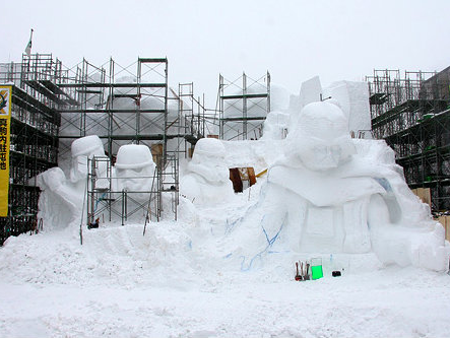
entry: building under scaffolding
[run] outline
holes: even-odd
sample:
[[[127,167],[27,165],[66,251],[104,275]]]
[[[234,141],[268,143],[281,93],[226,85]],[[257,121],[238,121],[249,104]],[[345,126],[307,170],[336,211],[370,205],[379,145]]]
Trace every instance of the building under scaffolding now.
[[[397,163],[403,167],[406,180],[411,188],[430,188],[432,209],[436,211],[450,210],[450,86],[450,67],[438,73],[422,72],[406,72],[402,74],[397,70],[375,70],[373,75],[366,78],[369,83],[371,112],[373,135],[379,139],[384,139],[394,149]]]
[[[58,107],[63,102],[55,85],[55,79],[61,77],[63,73],[61,62],[48,54],[44,54],[35,59],[27,58],[21,63],[0,64],[0,83],[5,83],[12,86],[12,99],[10,135],[9,166],[10,175],[8,199],[8,217],[0,217],[0,245],[8,237],[33,229],[37,229],[39,225],[36,216],[38,209],[39,189],[36,185],[35,176],[42,172],[57,165],[58,159],[58,133],[61,122]]]
[[[139,58],[135,63],[123,68],[111,59],[105,65],[97,67],[85,60],[71,69],[66,68],[50,54],[34,54],[30,56],[24,55],[21,63],[0,64],[0,83],[12,84],[12,103],[9,205],[8,217],[0,218],[0,244],[9,236],[37,228],[40,224],[37,219],[39,190],[36,183],[36,175],[59,164],[58,159],[65,163],[70,156],[70,145],[75,139],[88,135],[97,135],[103,140],[108,156],[96,161],[108,161],[109,168],[113,163],[119,147],[129,143],[144,144],[151,148],[154,161],[157,166],[155,182],[152,189],[152,216],[158,220],[164,212],[162,202],[165,195],[170,195],[172,207],[170,211],[164,210],[176,218],[176,206],[178,202],[178,164],[180,153],[187,151],[186,142],[193,144],[204,135],[204,124],[200,121],[205,109],[193,97],[193,84],[180,85],[178,94],[168,86],[168,60],[164,58]],[[95,181],[90,187],[87,195],[90,199],[87,204],[88,221],[97,217],[100,210],[107,210],[110,216],[116,199],[99,197],[104,195],[104,191],[95,191]],[[150,204],[141,203],[143,209]],[[93,210],[92,205],[99,206]],[[90,175],[89,182],[94,179]],[[122,206],[127,204],[121,200]]]

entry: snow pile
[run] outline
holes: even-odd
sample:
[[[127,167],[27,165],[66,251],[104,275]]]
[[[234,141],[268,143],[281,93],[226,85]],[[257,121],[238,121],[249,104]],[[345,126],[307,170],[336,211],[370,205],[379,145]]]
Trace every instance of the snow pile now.
[[[281,255],[271,254],[266,264],[246,272],[239,270],[239,260],[221,256],[223,242],[217,241],[225,229],[246,212],[248,205],[244,207],[244,197],[240,204],[236,200],[229,205],[196,207],[197,222],[161,222],[148,225],[146,235],[142,235],[142,224],[129,224],[124,227],[112,224],[101,225],[100,229],[84,231],[84,244],[80,246],[78,235],[67,230],[11,237],[0,251],[0,296],[3,301],[0,310],[0,336],[79,337],[119,336],[124,337],[231,337],[287,337],[291,336],[328,337],[444,336],[450,331],[450,278],[446,275],[419,269],[391,267],[380,269],[374,256],[360,256],[359,260],[337,255],[324,260],[325,277],[319,280],[306,282],[295,282],[293,260],[301,259],[298,255],[281,259]],[[332,278],[329,273],[332,263],[345,266],[342,278]]]
[[[267,163],[268,153],[271,151],[275,151],[274,149],[276,142],[272,141],[269,143],[258,141],[243,140],[238,142],[234,141],[221,141],[224,146],[227,155],[225,158],[226,164],[228,168],[253,167],[256,173],[260,172],[267,168]]]

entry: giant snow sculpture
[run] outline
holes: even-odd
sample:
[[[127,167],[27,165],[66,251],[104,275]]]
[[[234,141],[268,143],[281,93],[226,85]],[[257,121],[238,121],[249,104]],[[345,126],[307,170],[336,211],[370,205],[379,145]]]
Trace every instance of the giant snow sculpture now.
[[[229,200],[234,194],[231,180],[229,178],[229,170],[226,163],[225,158],[226,153],[225,148],[219,140],[212,138],[203,138],[198,141],[191,161],[188,166],[186,174],[180,182],[180,193],[195,204],[214,203],[223,202]]]
[[[297,124],[287,137],[283,157],[269,168],[267,184],[262,190],[259,203],[247,216],[246,227],[240,235],[259,234],[256,239],[260,244],[259,254],[272,250],[286,250],[302,253],[364,253],[373,251],[384,264],[413,265],[443,271],[448,263],[449,245],[445,240],[443,227],[431,219],[429,209],[409,189],[404,180],[401,168],[395,164],[393,152],[383,141],[363,140],[353,140],[349,135],[347,119],[341,109],[333,103],[316,102],[309,104],[302,109]]]
[[[152,185],[157,183],[154,179],[155,166],[150,149],[145,145],[129,144],[131,145],[124,145],[119,148],[115,165],[116,178],[118,191],[126,190],[127,192],[132,193],[132,198],[143,199],[149,199],[148,193],[152,190]]]
[[[42,191],[39,200],[39,212],[38,217],[43,219],[45,228],[56,228],[65,227],[74,222],[78,224],[81,220],[81,213],[86,192],[85,189],[88,170],[88,159],[92,159],[95,156],[105,156],[103,145],[99,137],[95,135],[91,135],[77,139],[71,143],[71,147],[72,165],[70,171],[70,181],[59,167],[52,168],[38,175],[37,179],[37,183]],[[98,165],[95,173],[101,178],[104,174],[106,167],[104,165]]]

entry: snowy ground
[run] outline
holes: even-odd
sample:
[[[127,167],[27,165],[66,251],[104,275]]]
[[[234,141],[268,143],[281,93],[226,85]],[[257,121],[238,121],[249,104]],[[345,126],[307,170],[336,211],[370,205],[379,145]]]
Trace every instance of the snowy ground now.
[[[80,246],[77,228],[10,238],[0,250],[0,337],[96,337],[103,336],[126,337],[392,337],[450,337],[450,276],[445,273],[437,273],[414,268],[380,267],[375,258],[370,255],[351,258],[343,256],[333,258],[345,269],[342,277],[331,278],[328,257],[324,257],[325,278],[313,281],[294,282],[294,261],[299,258],[286,254],[275,254],[267,256],[262,264],[248,271],[242,271],[239,258],[226,258],[226,249],[214,233],[241,216],[245,210],[240,203],[217,209],[206,208],[198,210],[196,227],[192,228],[192,220],[151,224],[143,237],[141,224],[121,226],[110,224],[94,230],[84,230],[84,244]]]

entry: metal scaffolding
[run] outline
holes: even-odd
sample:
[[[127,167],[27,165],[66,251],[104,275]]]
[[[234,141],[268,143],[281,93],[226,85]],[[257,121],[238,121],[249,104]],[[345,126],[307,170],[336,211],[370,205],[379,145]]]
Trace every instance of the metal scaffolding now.
[[[219,128],[220,138],[226,140],[240,140],[257,139],[262,136],[263,123],[267,115],[270,111],[270,74],[267,72],[264,76],[256,80],[251,78],[244,73],[241,77],[233,81],[229,81],[219,74],[219,91],[218,95],[219,101]]]
[[[10,181],[9,188],[8,217],[0,217],[0,245],[4,242],[8,237],[32,230],[38,230],[39,224],[36,217],[38,210],[39,189],[36,184],[36,176],[47,169],[57,165],[58,151],[58,132],[61,121],[57,108],[65,104],[54,84],[62,78],[64,74],[61,62],[50,54],[35,54],[30,56],[23,55],[21,63],[14,63],[0,64],[0,83],[7,83],[12,85],[12,97],[10,147]]]
[[[21,63],[0,64],[0,83],[13,83],[11,137],[11,182],[9,194],[10,208],[10,217],[1,218],[0,236],[1,244],[8,237],[36,228],[39,192],[35,179],[36,175],[58,164],[58,159],[68,159],[70,155],[70,145],[77,138],[89,135],[98,135],[102,140],[107,151],[107,157],[103,159],[111,167],[120,146],[131,143],[147,145],[151,150],[156,166],[153,188],[149,194],[151,202],[139,204],[137,209],[147,211],[152,206],[148,218],[154,219],[177,217],[180,153],[186,152],[187,143],[193,144],[204,135],[204,109],[199,100],[194,99],[193,84],[181,84],[177,95],[168,85],[168,60],[164,58],[139,58],[131,65],[122,67],[112,59],[98,67],[85,60],[71,68],[67,68],[50,54],[34,54],[30,56],[23,55]],[[87,223],[104,212],[109,216],[118,210],[112,198],[105,198],[105,191],[96,191],[95,180],[90,172],[87,196],[89,200]],[[132,191],[115,200],[122,200],[124,208],[134,203]],[[124,220],[131,216],[128,208],[120,217]],[[116,192],[109,189],[109,193],[120,197]]]
[[[107,156],[96,156],[88,160],[87,199],[87,224],[93,224],[97,218],[103,221],[112,221],[114,216],[121,220],[122,226],[129,220],[140,221],[144,220],[159,221],[161,213],[159,197],[160,193],[157,189],[157,174],[150,177],[139,177],[140,180],[146,180],[151,181],[151,189],[147,191],[139,191],[117,190],[117,184],[118,178],[113,175],[111,159]],[[99,166],[105,169],[101,176],[97,174]],[[172,211],[176,214],[176,208]],[[135,215],[139,217],[132,217]]]
[[[160,149],[159,153],[153,155],[158,156],[156,197],[158,205],[157,212],[162,212],[162,192],[167,191],[166,172],[173,164],[178,162],[178,151],[176,139],[180,137],[178,128],[179,114],[177,110],[169,111],[168,60],[164,58],[139,58],[136,62],[126,67],[119,66],[113,59],[101,67],[97,67],[85,60],[80,64],[69,70],[69,78],[63,83],[57,85],[64,90],[68,90],[74,99],[71,104],[60,110],[62,121],[60,136],[62,154],[69,152],[71,143],[77,138],[92,134],[97,135],[106,142],[107,153],[113,158],[121,145],[130,144],[144,144],[153,150]],[[177,189],[170,192],[178,191],[178,178],[175,182],[170,182]],[[177,157],[175,161],[169,162],[168,157]],[[173,196],[173,200],[177,200],[178,196]]]
[[[389,146],[394,149],[397,163],[403,167],[406,180],[411,188],[426,187],[431,189],[433,211],[450,210],[450,105],[449,87],[450,83],[450,67],[440,72],[405,72],[403,78],[399,70],[375,70],[373,76],[365,77],[369,84],[373,135],[379,139],[385,139]]]
[[[185,90],[186,85],[180,85],[178,94],[168,87],[168,60],[159,58],[139,58],[136,62],[126,67],[119,66],[113,59],[101,67],[94,66],[85,60],[69,71],[73,76],[59,87],[69,91],[74,98],[73,104],[61,111],[62,123],[60,138],[63,154],[69,151],[71,142],[76,138],[91,134],[96,134],[107,143],[107,153],[114,157],[121,145],[133,143],[146,145],[150,147],[157,166],[156,186],[152,194],[156,200],[157,206],[154,210],[158,219],[163,215],[163,194],[170,194],[172,203],[171,213],[177,218],[176,206],[178,202],[178,167],[180,152],[185,151],[186,141],[195,143],[198,138],[203,137],[199,118],[200,114],[194,114],[193,84],[188,87],[189,91]]]
[[[70,78],[57,86],[69,90],[74,99],[70,105],[60,111],[62,116],[61,139],[69,139],[64,144],[70,143],[73,139],[91,134],[95,134],[106,141],[108,154],[115,154],[121,145],[132,142],[146,144],[150,146],[155,142],[162,144],[166,150],[169,137],[175,137],[179,135],[168,135],[170,121],[168,107],[168,59],[155,59],[139,58],[136,62],[126,67],[121,67],[112,59],[106,64],[100,67],[94,66],[85,60],[80,64],[69,70]],[[177,112],[172,115],[172,119],[177,119]]]
[[[204,103],[205,99],[201,102],[200,98],[194,98],[194,86],[192,82],[190,83],[180,83],[179,85],[177,99],[178,97],[178,109],[180,113],[180,121],[179,125],[180,129],[179,133],[185,135],[184,150],[183,149],[183,145],[180,144],[179,149],[184,152],[185,157],[189,157],[189,150],[193,148],[198,140],[206,136],[206,120]]]

